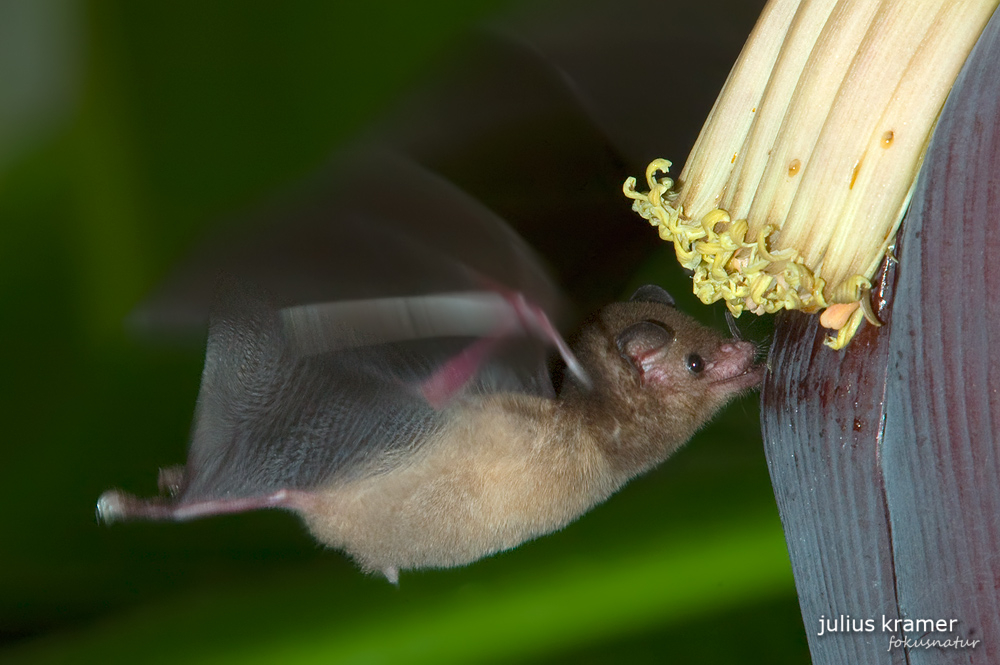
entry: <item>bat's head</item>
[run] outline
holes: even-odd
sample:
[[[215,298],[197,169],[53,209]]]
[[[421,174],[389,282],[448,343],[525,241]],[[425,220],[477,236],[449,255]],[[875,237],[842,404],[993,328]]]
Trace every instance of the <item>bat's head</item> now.
[[[577,344],[577,351],[594,380],[593,399],[609,405],[615,428],[625,421],[663,434],[650,437],[668,447],[667,454],[683,443],[730,399],[758,385],[763,377],[763,367],[755,363],[756,348],[749,342],[724,337],[679,311],[668,293],[657,286],[643,286],[626,302],[613,304],[602,309],[584,330]]]
[[[671,393],[696,396],[698,400],[712,404],[726,401],[734,395],[759,384],[763,376],[762,369],[754,364],[756,347],[748,342],[724,337],[677,310],[672,297],[660,287],[649,285],[639,288],[628,302],[615,304],[601,311],[600,322],[610,344],[603,345],[614,376],[619,383],[664,395]],[[613,360],[615,350],[619,361]]]

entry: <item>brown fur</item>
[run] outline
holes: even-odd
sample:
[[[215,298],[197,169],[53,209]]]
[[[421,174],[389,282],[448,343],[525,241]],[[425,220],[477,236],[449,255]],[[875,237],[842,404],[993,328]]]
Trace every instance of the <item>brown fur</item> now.
[[[461,565],[560,528],[612,494],[628,480],[665,460],[734,395],[757,384],[762,371],[752,367],[753,350],[747,343],[733,344],[667,305],[633,302],[608,306],[585,326],[573,346],[594,383],[589,391],[570,384],[557,401],[512,394],[462,400],[452,406],[451,424],[415,458],[389,472],[338,485],[317,494],[303,514],[316,539],[353,556],[366,571],[384,570],[391,579],[399,569]],[[617,350],[616,337],[629,326],[649,319],[665,323],[676,335],[658,367],[656,381],[645,377]],[[696,352],[705,360],[705,370],[696,376],[687,367],[687,357]]]

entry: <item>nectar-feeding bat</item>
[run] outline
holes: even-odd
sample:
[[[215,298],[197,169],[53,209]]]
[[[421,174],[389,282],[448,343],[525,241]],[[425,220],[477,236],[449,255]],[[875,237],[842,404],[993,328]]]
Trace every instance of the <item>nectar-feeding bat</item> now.
[[[518,293],[496,289],[276,307],[266,294],[229,283],[214,307],[188,465],[161,472],[161,489],[170,495],[146,500],[112,489],[98,500],[101,520],[176,519],[273,507],[298,512],[318,541],[351,555],[365,571],[380,571],[393,583],[402,569],[463,565],[560,528],[610,496],[628,480],[665,460],[732,397],[757,385],[762,377],[751,343],[724,338],[677,310],[670,296],[657,286],[641,287],[628,302],[608,305],[584,323],[568,347],[549,322],[549,316]],[[558,393],[546,362],[545,346],[556,346],[566,365]],[[503,232],[521,263],[534,261],[512,234]]]
[[[316,538],[395,582],[401,569],[459,566],[562,527],[674,452],[729,399],[761,382],[752,344],[722,337],[678,311],[665,290],[642,287],[630,301],[603,307],[564,342],[557,331],[565,322],[563,299],[531,249],[493,210],[500,210],[529,238],[542,227],[556,229],[548,253],[562,265],[563,282],[590,296],[635,264],[634,254],[621,251],[633,227],[616,225],[598,201],[586,198],[600,161],[615,179],[600,191],[617,198],[626,171],[607,147],[605,131],[592,131],[584,87],[559,85],[571,80],[532,50],[488,52],[488,71],[504,75],[536,67],[535,75],[497,86],[491,77],[461,75],[459,100],[419,95],[398,123],[342,160],[276,213],[207,247],[133,318],[146,329],[185,329],[211,314],[206,355],[187,464],[160,472],[161,497],[144,499],[113,489],[98,499],[101,520],[182,519],[264,508],[284,508],[300,515]],[[519,147],[535,123],[543,135],[527,156],[505,161],[501,150]],[[544,189],[543,215],[524,211],[522,187]],[[220,270],[230,275],[213,301],[208,288]],[[492,210],[467,192],[493,194]],[[559,166],[555,173],[536,173],[536,164]],[[545,160],[538,155],[549,145],[556,151]],[[584,139],[568,128],[590,128]],[[628,208],[615,198],[612,210]],[[562,362],[549,361],[554,348]]]

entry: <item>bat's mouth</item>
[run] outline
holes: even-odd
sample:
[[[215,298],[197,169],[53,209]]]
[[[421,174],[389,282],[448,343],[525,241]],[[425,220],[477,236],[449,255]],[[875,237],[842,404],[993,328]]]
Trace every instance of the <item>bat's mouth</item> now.
[[[754,364],[756,349],[753,344],[745,341],[734,341],[722,345],[719,349],[718,354],[711,366],[706,370],[713,384],[729,390],[737,391],[755,387],[763,381],[765,366]]]
[[[715,382],[716,384],[734,392],[750,389],[759,386],[763,380],[765,373],[765,366],[762,364],[749,366],[743,373],[727,379]]]

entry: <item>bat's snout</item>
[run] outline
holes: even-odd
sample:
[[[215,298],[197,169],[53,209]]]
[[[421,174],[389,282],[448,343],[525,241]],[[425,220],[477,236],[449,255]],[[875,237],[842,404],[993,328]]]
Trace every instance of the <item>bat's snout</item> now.
[[[752,343],[745,341],[730,341],[721,345],[712,364],[708,369],[709,375],[713,382],[732,390],[737,391],[756,386],[763,380],[764,372],[764,367],[755,365],[756,348]]]

